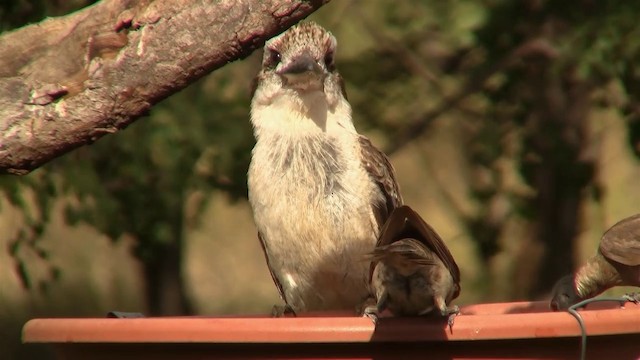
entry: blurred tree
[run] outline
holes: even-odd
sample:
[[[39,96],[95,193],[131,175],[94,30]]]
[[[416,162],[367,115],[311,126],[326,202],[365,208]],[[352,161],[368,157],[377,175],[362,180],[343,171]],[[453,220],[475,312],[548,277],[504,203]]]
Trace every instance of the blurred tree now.
[[[115,240],[126,233],[137,239],[135,254],[144,264],[148,310],[151,314],[183,314],[191,312],[181,274],[183,240],[187,225],[196,222],[207,197],[203,195],[214,189],[221,189],[236,198],[246,195],[245,175],[253,139],[248,121],[228,121],[228,119],[246,119],[249,102],[248,86],[251,76],[237,67],[200,81],[155,107],[150,118],[135,123],[117,136],[108,137],[91,146],[79,149],[24,177],[3,177],[2,188],[14,204],[26,209],[36,209],[37,215],[27,217],[29,226],[15,242],[15,246],[38,244],[37,240],[47,222],[52,196],[67,194],[74,197],[67,207],[67,220],[72,224],[82,221],[95,227]],[[26,187],[36,194],[37,201],[31,208],[22,199]],[[23,282],[28,285],[27,266],[17,258],[17,264],[22,274]],[[189,202],[191,209],[185,209],[189,196],[198,195],[199,201]],[[215,117],[209,109],[216,109]]]
[[[199,215],[205,201],[191,202],[196,209],[185,210],[188,197],[197,192],[207,193],[215,188],[224,190],[236,197],[246,195],[245,175],[253,140],[248,122],[231,122],[226,119],[245,118],[248,105],[248,90],[233,83],[232,73],[228,71],[195,84],[155,108],[150,118],[136,123],[117,136],[109,137],[88,148],[84,148],[56,161],[50,169],[73,181],[65,181],[65,192],[79,195],[79,201],[68,209],[67,218],[73,222],[84,220],[115,239],[126,232],[137,239],[136,255],[144,264],[149,311],[153,314],[182,314],[191,312],[185,292],[181,271],[183,242],[187,224],[197,219],[185,218],[185,214]],[[229,99],[219,98],[226,91],[235,92]],[[217,109],[213,117],[210,109]]]
[[[480,258],[490,267],[493,257],[502,250],[500,240],[510,218],[524,218],[531,225],[530,239],[523,242],[511,276],[520,286],[503,295],[509,298],[534,298],[546,293],[559,276],[575,268],[573,255],[581,225],[579,219],[585,200],[592,195],[597,202],[603,192],[595,178],[595,152],[588,131],[587,117],[593,107],[605,104],[627,112],[629,119],[629,141],[637,153],[640,136],[637,105],[637,72],[634,65],[640,43],[634,18],[640,9],[637,4],[623,1],[566,3],[533,0],[524,2],[494,1],[477,2],[460,0],[445,3],[420,1],[356,10],[360,14],[349,21],[359,23],[373,40],[372,55],[351,58],[341,69],[356,91],[349,94],[356,112],[386,135],[387,152],[393,152],[430,131],[436,120],[444,117],[459,124],[465,140],[462,144],[469,163],[471,195],[478,203],[477,211],[470,212],[459,209],[459,215],[476,242]],[[594,91],[621,80],[624,88],[596,99]],[[447,184],[442,184],[442,192],[447,193]]]
[[[0,189],[12,204],[24,210],[27,225],[13,242],[9,250],[16,262],[16,270],[26,288],[33,288],[27,265],[20,256],[21,247],[28,247],[46,261],[48,254],[39,245],[39,238],[48,222],[52,204],[56,196],[73,196],[67,208],[66,218],[72,224],[82,221],[95,227],[116,240],[125,233],[137,239],[136,256],[142,261],[145,273],[148,310],[150,314],[188,314],[191,310],[181,275],[183,238],[187,225],[196,221],[201,209],[206,203],[206,196],[195,196],[199,201],[188,202],[192,209],[185,209],[187,197],[197,194],[205,194],[213,189],[221,189],[236,198],[246,194],[245,174],[253,141],[247,115],[250,82],[255,70],[248,71],[243,68],[255,66],[255,61],[249,60],[200,81],[155,107],[149,119],[139,121],[117,136],[106,138],[90,147],[81,148],[24,177],[0,177]],[[16,22],[5,22],[6,28],[21,25],[13,15],[29,12],[23,20],[36,21],[43,16],[74,10],[63,5],[24,3],[2,6],[2,14]],[[51,263],[51,281],[59,275],[59,270]],[[88,5],[88,1],[75,3],[77,8]],[[38,286],[45,288],[46,278]]]
[[[24,287],[28,289],[35,287],[43,290],[47,288],[49,282],[57,279],[60,274],[59,270],[53,263],[49,262],[49,254],[41,245],[39,241],[50,219],[50,212],[55,198],[58,194],[55,177],[45,171],[39,171],[32,176],[19,178],[5,176],[0,178],[0,192],[4,194],[11,205],[23,210],[25,225],[10,243],[8,251],[15,261],[15,270]],[[63,15],[94,3],[97,0],[47,1],[20,1],[2,0],[0,4],[0,32],[38,21],[47,16]],[[28,266],[22,256],[24,248],[36,254],[50,270],[50,277],[46,279],[40,279],[36,285],[29,275]]]
[[[543,250],[538,260],[529,249],[524,248],[517,262],[524,264],[533,263],[533,273],[522,273],[514,280],[519,284],[525,284],[518,296],[537,297],[548,291],[560,275],[571,272],[576,266],[572,255],[577,247],[576,240],[581,228],[579,217],[587,198],[592,195],[597,202],[601,195],[601,189],[595,178],[596,153],[589,135],[587,118],[592,108],[599,105],[594,100],[594,91],[621,76],[638,53],[639,40],[628,35],[636,30],[634,16],[640,9],[637,4],[619,1],[597,2],[587,0],[572,4],[542,1],[512,2],[494,2],[487,26],[477,34],[492,63],[502,53],[518,49],[523,57],[504,70],[504,82],[495,89],[487,92],[492,98],[494,117],[501,123],[513,122],[517,126],[522,143],[516,157],[523,180],[536,192],[534,196],[522,199],[514,210],[531,221],[534,230],[533,241]],[[523,52],[522,44],[536,44],[546,43]]]

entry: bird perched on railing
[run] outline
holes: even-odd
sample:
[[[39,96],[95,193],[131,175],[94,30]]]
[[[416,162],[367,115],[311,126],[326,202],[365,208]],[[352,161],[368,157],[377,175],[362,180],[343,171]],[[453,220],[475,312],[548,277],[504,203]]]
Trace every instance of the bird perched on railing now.
[[[257,75],[251,106],[251,120],[256,140],[248,173],[248,194],[258,232],[270,272],[286,305],[284,311],[355,310],[368,295],[368,264],[361,259],[374,248],[380,229],[391,211],[402,203],[393,168],[384,154],[373,146],[367,138],[358,134],[352,122],[350,105],[346,98],[343,80],[335,67],[336,40],[332,34],[313,22],[303,22],[265,43],[261,72]]]
[[[563,310],[583,300],[591,298],[614,286],[640,286],[640,213],[620,221],[607,230],[602,237],[596,255],[591,258],[572,275],[568,275],[558,280],[552,291],[550,306],[553,310]],[[637,302],[640,297],[635,293],[634,295],[624,297],[630,301]]]
[[[405,205],[394,209],[382,230],[375,249],[371,255],[370,275],[372,290],[377,301],[376,306],[370,306],[365,309],[365,314],[376,319],[378,314],[386,309],[396,316],[415,315],[423,315],[434,313],[449,317],[449,325],[452,325],[453,317],[460,309],[456,306],[449,306],[450,302],[460,294],[460,275],[458,267],[452,255],[444,242],[433,228],[426,223],[417,212]]]

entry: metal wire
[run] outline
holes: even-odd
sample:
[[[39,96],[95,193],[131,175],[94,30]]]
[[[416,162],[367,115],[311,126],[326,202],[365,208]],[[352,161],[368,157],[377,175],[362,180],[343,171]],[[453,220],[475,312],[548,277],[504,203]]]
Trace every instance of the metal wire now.
[[[589,304],[594,302],[615,301],[620,303],[620,306],[622,306],[627,302],[634,302],[638,301],[635,295],[627,295],[620,297],[603,297],[586,299],[571,306],[566,310],[576,319],[581,329],[581,345],[580,360],[585,360],[586,358],[587,337],[585,325],[583,320],[577,309],[584,307]]]

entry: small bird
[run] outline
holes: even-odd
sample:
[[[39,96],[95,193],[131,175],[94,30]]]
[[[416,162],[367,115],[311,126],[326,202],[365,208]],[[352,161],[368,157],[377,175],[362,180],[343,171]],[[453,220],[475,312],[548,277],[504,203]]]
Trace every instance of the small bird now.
[[[378,314],[387,309],[395,316],[411,316],[435,313],[449,317],[449,324],[452,325],[454,315],[459,313],[459,307],[448,304],[460,294],[460,274],[457,264],[444,242],[432,227],[427,224],[410,206],[403,205],[394,210],[382,230],[376,247],[371,256],[370,275],[372,291],[377,299],[377,304],[366,308],[364,314],[376,319]]]
[[[607,230],[602,237],[597,253],[576,271],[575,275],[568,275],[558,280],[552,291],[552,298],[549,305],[554,311],[567,309],[580,301],[594,297],[608,289],[615,286],[640,286],[640,213],[619,221]],[[637,297],[629,296],[629,301],[637,301]]]
[[[265,43],[261,72],[256,77],[251,107],[251,120],[256,140],[248,173],[248,193],[259,238],[273,279],[285,304],[285,308],[276,310],[276,316],[286,312],[298,313],[307,311],[348,310],[355,312],[368,295],[368,264],[360,260],[373,250],[381,228],[392,210],[403,203],[392,166],[384,154],[373,146],[369,139],[357,133],[352,121],[352,110],[346,97],[343,80],[336,69],[335,60],[337,41],[331,33],[313,22],[303,22]]]

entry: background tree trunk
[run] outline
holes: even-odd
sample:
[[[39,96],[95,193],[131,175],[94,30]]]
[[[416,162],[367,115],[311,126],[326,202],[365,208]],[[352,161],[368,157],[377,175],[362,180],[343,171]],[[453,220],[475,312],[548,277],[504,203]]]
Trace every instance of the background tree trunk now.
[[[153,247],[153,257],[144,263],[146,303],[149,315],[158,316],[193,315],[192,306],[187,296],[182,269],[183,261],[184,230],[181,211],[177,211],[176,220],[171,227],[174,233],[170,244],[159,244]],[[155,239],[140,239],[139,244],[153,244]]]
[[[581,227],[580,214],[585,204],[585,190],[594,185],[595,161],[589,154],[588,122],[587,117],[590,107],[591,83],[577,78],[572,68],[563,68],[559,76],[553,69],[551,62],[541,61],[531,65],[527,76],[534,91],[531,97],[531,110],[526,123],[530,134],[525,139],[528,152],[522,166],[523,175],[537,192],[530,202],[531,208],[535,214],[533,226],[534,241],[522,248],[519,263],[525,264],[522,268],[533,272],[520,274],[519,283],[523,285],[518,295],[528,298],[539,298],[545,296],[560,276],[571,273],[576,267],[573,255]]]

